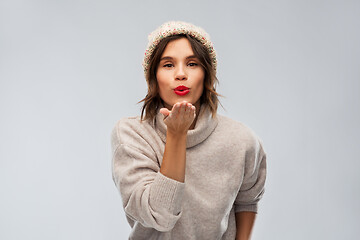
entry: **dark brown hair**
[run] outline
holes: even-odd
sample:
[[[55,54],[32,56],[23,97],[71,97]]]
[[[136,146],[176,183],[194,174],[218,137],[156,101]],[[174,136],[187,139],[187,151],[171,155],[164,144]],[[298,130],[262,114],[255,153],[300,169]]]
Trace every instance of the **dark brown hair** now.
[[[175,40],[181,38],[187,38],[190,43],[195,56],[199,59],[200,63],[203,68],[205,72],[204,83],[204,89],[201,97],[200,98],[200,105],[205,104],[209,106],[212,113],[213,119],[216,115],[218,104],[219,103],[218,96],[223,96],[216,92],[216,84],[218,84],[218,80],[208,51],[199,41],[187,34],[180,34],[168,37],[161,40],[154,50],[150,58],[149,66],[148,70],[146,74],[146,79],[148,87],[148,92],[145,98],[138,102],[139,103],[144,102],[141,112],[141,121],[149,119],[152,120],[154,119],[157,113],[158,109],[164,101],[160,97],[159,92],[159,88],[156,76],[157,69],[160,62],[161,57],[167,45],[170,41]],[[143,118],[144,110],[145,112],[145,117]]]

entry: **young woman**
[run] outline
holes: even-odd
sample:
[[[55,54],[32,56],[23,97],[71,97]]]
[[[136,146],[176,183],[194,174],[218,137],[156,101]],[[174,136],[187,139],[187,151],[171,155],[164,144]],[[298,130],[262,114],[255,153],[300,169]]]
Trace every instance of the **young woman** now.
[[[201,28],[185,22],[167,22],[150,34],[148,47],[145,53],[143,65],[148,87],[147,96],[140,102],[144,102],[141,116],[123,118],[117,122],[112,132],[112,175],[116,186],[120,193],[126,217],[132,229],[129,239],[139,240],[160,239],[190,240],[194,239],[219,240],[250,239],[252,229],[257,211],[257,205],[263,194],[266,175],[266,155],[260,138],[248,127],[242,123],[221,115],[217,114],[218,96],[215,86],[217,82],[216,73],[217,62],[216,54],[208,34]]]

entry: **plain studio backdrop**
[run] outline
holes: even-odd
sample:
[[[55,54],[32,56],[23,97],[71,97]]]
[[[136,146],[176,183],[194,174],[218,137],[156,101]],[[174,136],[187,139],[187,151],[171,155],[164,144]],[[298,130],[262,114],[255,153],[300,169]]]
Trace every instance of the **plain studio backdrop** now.
[[[262,139],[267,153],[268,171],[265,194],[260,204],[252,239],[296,240],[311,239],[353,239],[360,234],[360,158],[360,1],[354,1],[175,1],[89,1],[1,0],[0,6],[0,240],[36,239],[69,240],[75,239],[104,240],[127,239],[130,229],[125,217],[120,196],[112,180],[111,165],[110,133],[116,122],[122,117],[139,115],[141,104],[137,104],[146,94],[146,85],[141,64],[149,33],[165,21],[182,20],[203,27],[210,35],[218,55],[218,92],[227,98],[219,98],[225,109],[219,106],[219,113],[242,122],[254,130]]]

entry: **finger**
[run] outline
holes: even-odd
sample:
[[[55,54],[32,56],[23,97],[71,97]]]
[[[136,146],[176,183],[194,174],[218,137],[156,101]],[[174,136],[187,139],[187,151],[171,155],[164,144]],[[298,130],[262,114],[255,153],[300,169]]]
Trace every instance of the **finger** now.
[[[185,107],[185,111],[187,115],[190,111],[191,107],[191,103],[186,103]]]
[[[187,103],[186,108],[186,113],[188,117],[191,116],[191,107],[192,107],[191,103]]]
[[[196,107],[194,106],[192,106],[191,111],[192,109],[191,113],[192,111],[192,116],[195,120],[196,114]]]
[[[181,106],[181,103],[184,101],[180,102],[177,102],[173,105],[172,110],[174,110],[176,108]]]
[[[183,118],[185,114],[186,102],[182,102],[181,105],[180,111],[179,113]]]
[[[184,111],[185,114],[187,111],[187,106],[188,102],[185,100],[184,100],[180,103],[182,103],[182,107]]]
[[[174,104],[171,113],[172,111],[172,117],[176,117],[175,118],[179,115],[179,109],[181,105],[180,104],[182,103],[178,103]]]
[[[160,111],[160,113],[164,115],[164,117],[167,117],[170,113],[170,111],[166,108],[161,108]]]

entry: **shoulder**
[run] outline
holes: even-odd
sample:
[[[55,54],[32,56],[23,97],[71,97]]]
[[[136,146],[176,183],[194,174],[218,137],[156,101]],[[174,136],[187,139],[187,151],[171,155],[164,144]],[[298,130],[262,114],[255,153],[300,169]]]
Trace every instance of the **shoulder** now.
[[[250,150],[259,150],[262,144],[262,140],[261,139],[258,135],[251,127],[246,124],[242,122],[223,115],[217,114],[218,122],[218,130],[221,131],[221,134],[224,134],[224,137],[228,136],[228,140],[229,139],[238,143],[245,144],[247,149]]]
[[[124,117],[120,119],[116,122],[114,126],[113,131],[125,131],[129,129],[141,127],[141,124],[144,124],[140,122],[140,117],[138,116],[134,116],[132,117]]]
[[[151,125],[149,121],[140,121],[140,116],[135,116],[133,117],[126,117],[122,118],[116,122],[112,130],[111,134],[112,142],[117,145],[122,144],[130,146],[136,146],[142,143],[146,137],[152,130],[153,132]]]

